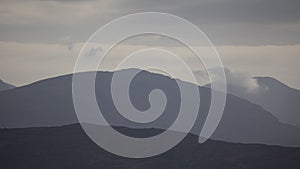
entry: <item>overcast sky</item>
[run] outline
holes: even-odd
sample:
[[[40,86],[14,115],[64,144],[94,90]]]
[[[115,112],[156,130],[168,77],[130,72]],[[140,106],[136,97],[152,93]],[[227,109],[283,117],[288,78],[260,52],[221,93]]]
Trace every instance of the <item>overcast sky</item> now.
[[[198,26],[210,39],[216,47],[225,66],[234,71],[240,71],[253,76],[272,76],[293,87],[300,89],[300,55],[300,1],[296,0],[197,0],[188,1],[172,0],[135,0],[119,1],[115,0],[85,1],[75,0],[53,1],[49,0],[33,1],[8,1],[0,1],[0,78],[16,85],[24,85],[42,79],[72,72],[76,58],[84,42],[99,28],[110,21],[124,15],[139,12],[164,12],[174,14],[184,18]]]

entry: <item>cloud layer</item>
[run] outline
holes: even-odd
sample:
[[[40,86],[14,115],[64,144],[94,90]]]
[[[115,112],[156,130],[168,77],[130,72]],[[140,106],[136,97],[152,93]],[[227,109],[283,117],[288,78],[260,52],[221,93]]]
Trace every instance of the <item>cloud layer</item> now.
[[[23,85],[40,79],[72,72],[76,58],[83,43],[97,30],[106,23],[124,15],[137,12],[154,11],[171,13],[187,19],[204,31],[216,46],[224,65],[231,70],[229,78],[235,83],[239,82],[250,90],[255,89],[255,82],[248,78],[243,79],[246,75],[235,72],[248,72],[247,77],[254,76],[273,76],[293,87],[300,88],[299,68],[300,38],[300,0],[256,0],[252,1],[242,0],[192,0],[187,2],[178,0],[173,1],[167,0],[130,0],[126,1],[108,0],[90,0],[86,1],[76,0],[65,0],[61,1],[55,0],[32,0],[26,1],[6,0],[0,2],[0,77],[17,85]],[[152,40],[156,45],[164,41],[163,37]],[[122,56],[122,50],[115,53],[115,57]],[[201,69],[199,65],[192,65],[195,71]],[[141,45],[137,43],[131,43],[126,47]],[[191,57],[178,47],[178,51]],[[172,66],[177,67],[171,63],[165,63]],[[124,27],[125,30],[131,27]]]
[[[12,41],[52,43],[58,42],[63,37],[69,37],[74,42],[83,42],[95,31],[101,26],[108,22],[121,16],[138,12],[153,11],[171,13],[187,19],[201,28],[206,33],[207,33],[214,43],[220,45],[288,45],[300,43],[300,13],[298,9],[300,5],[300,1],[294,0],[257,0],[253,1],[239,0],[208,0],[200,1],[194,0],[186,2],[177,0],[173,1],[166,0],[158,1],[138,0],[119,1],[115,0],[71,1],[55,1],[48,0],[44,1],[30,0],[28,1],[1,1],[0,10],[0,41]]]

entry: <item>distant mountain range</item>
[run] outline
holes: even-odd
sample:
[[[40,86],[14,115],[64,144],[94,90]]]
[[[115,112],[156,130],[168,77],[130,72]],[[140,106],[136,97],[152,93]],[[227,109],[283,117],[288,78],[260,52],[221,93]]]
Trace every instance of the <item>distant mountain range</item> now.
[[[259,86],[258,92],[246,92],[242,89],[235,86],[229,85],[228,88],[228,92],[232,94],[250,101],[261,106],[266,110],[270,112],[283,123],[294,125],[300,127],[300,103],[299,105],[300,97],[300,90],[294,89],[288,86],[273,78],[269,77],[255,77]]]
[[[0,79],[0,91],[3,91],[15,88],[16,87],[12,85],[5,82]]]
[[[16,88],[12,90],[1,92],[0,97],[0,105],[1,109],[0,120],[1,127],[12,128],[16,128],[46,126],[53,126],[64,125],[78,122],[74,109],[72,99],[72,75],[66,75],[41,81],[25,86]],[[300,129],[296,127],[279,122],[272,114],[258,105],[241,98],[228,94],[224,114],[222,119],[217,129],[212,138],[216,140],[220,140],[238,143],[256,143],[287,146],[300,146]],[[136,128],[157,128],[164,129],[169,127],[176,117],[180,104],[180,95],[178,87],[175,80],[165,76],[142,71],[134,79],[131,85],[130,97],[134,106],[140,110],[145,110],[150,106],[148,100],[148,95],[151,90],[158,88],[164,91],[167,97],[168,101],[165,111],[161,117],[153,122],[145,124],[137,124],[126,119],[118,113],[113,103],[110,92],[110,85],[113,72],[98,72],[96,80],[96,95],[100,109],[104,112],[104,116],[112,125]],[[191,132],[195,134],[199,134],[204,123],[210,103],[210,89],[206,87],[199,87],[201,100],[201,105],[196,123]],[[81,76],[86,76],[88,73],[82,73]],[[125,73],[133,70],[123,70]]]
[[[0,151],[1,167],[7,169],[11,168],[50,169],[64,168],[65,169],[81,169],[85,168],[92,169],[97,169],[101,168],[110,169],[120,168],[125,169],[129,168],[144,169],[163,169],[167,168],[178,169],[193,169],[197,168],[224,169],[300,169],[300,149],[275,146],[271,146],[251,144],[235,144],[210,140],[202,144],[198,143],[197,136],[190,134],[180,143],[175,147],[169,151],[158,156],[142,159],[132,159],[120,157],[103,150],[90,140],[81,128],[79,124],[61,127],[16,129],[0,129]],[[129,135],[137,137],[147,135],[151,135],[162,131],[154,129],[132,129],[120,127],[115,128]]]

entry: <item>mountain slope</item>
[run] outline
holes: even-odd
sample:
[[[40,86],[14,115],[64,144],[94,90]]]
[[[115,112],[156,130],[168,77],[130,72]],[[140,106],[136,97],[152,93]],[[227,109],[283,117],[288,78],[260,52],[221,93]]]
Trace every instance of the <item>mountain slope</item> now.
[[[3,92],[0,95],[0,105],[1,109],[0,118],[0,124],[4,127],[21,127],[44,126],[52,126],[63,125],[77,122],[76,113],[75,115],[72,99],[71,83],[72,79],[72,75],[67,75],[59,77],[45,80],[26,86]],[[260,107],[245,100],[232,95],[228,95],[223,117],[217,129],[212,138],[218,140],[222,140],[231,142],[254,143],[258,143],[289,146],[300,146],[300,130],[292,126],[280,123],[274,116]],[[100,109],[105,117],[112,125],[139,128],[168,128],[176,118],[180,103],[180,95],[178,87],[174,79],[164,76],[143,71],[137,75],[131,84],[130,97],[134,106],[140,110],[144,110],[148,109],[150,105],[148,99],[149,92],[154,89],[158,88],[164,91],[168,100],[168,103],[162,116],[153,122],[144,124],[139,124],[129,121],[119,114],[114,105],[112,99],[110,92],[110,84],[113,73],[109,72],[98,72],[96,80],[96,95]],[[201,100],[201,105],[198,117],[191,133],[199,134],[206,118],[210,102],[210,88],[199,87]],[[88,74],[81,73],[82,77]],[[126,72],[132,70],[122,70]]]
[[[0,79],[0,91],[3,91],[15,88],[16,87],[12,85],[5,82]]]
[[[78,124],[62,127],[40,128],[16,129],[0,129],[0,156],[2,168],[25,168],[36,169],[40,168],[47,169],[55,169],[59,168],[70,169],[77,169],[87,168],[91,169],[106,168],[104,169],[123,168],[150,169],[154,168],[161,169],[165,168],[180,169],[184,168],[187,169],[204,168],[217,169],[225,168],[236,169],[256,169],[260,168],[267,169],[285,168],[292,169],[296,169],[300,168],[300,148],[290,148],[250,144],[235,144],[209,140],[203,144],[198,144],[196,136],[190,134],[179,144],[176,147],[165,153],[157,156],[144,159],[130,159],[117,156],[105,151],[92,142],[85,134]],[[145,134],[157,133],[157,129],[141,129],[135,130],[127,128],[117,128],[127,133],[136,134],[147,133]]]
[[[254,92],[244,92],[244,90],[238,88],[238,87],[230,85],[228,87],[228,91],[232,94],[250,101],[261,106],[266,110],[270,112],[283,123],[294,125],[300,127],[300,106],[299,102],[300,98],[300,91],[296,89],[291,88],[277,80],[273,78],[269,77],[255,77],[259,86],[258,91]]]

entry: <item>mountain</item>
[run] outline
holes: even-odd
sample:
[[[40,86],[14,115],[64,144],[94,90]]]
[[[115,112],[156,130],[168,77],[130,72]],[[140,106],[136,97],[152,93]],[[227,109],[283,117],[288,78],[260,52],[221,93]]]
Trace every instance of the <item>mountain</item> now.
[[[299,102],[300,98],[300,90],[294,89],[273,78],[269,77],[256,77],[254,78],[259,86],[258,90],[255,92],[246,92],[242,89],[237,87],[238,86],[230,85],[228,87],[228,92],[232,94],[250,101],[251,102],[257,104],[261,106],[266,110],[270,112],[283,123],[294,125],[300,127],[300,106]]]
[[[0,105],[1,109],[0,118],[1,127],[12,128],[47,126],[55,126],[69,124],[78,122],[74,110],[72,98],[72,74],[48,79],[0,93]],[[240,143],[256,143],[287,146],[300,146],[300,130],[293,126],[281,123],[270,113],[259,106],[241,98],[228,94],[223,117],[217,129],[212,137],[213,139]],[[99,106],[105,117],[112,125],[136,128],[156,128],[165,129],[169,127],[177,117],[177,113],[180,107],[180,92],[175,80],[165,76],[142,71],[133,80],[130,86],[130,97],[134,106],[140,110],[147,110],[150,105],[148,98],[150,91],[158,88],[164,91],[168,101],[166,108],[161,117],[150,123],[143,124],[131,122],[120,115],[114,105],[110,91],[110,86],[113,72],[98,72],[96,79],[96,95]],[[210,104],[210,89],[205,87],[199,87],[201,100],[199,114],[195,124],[191,132],[194,134],[199,135],[207,115]],[[125,73],[130,73],[131,69],[126,70],[121,70]],[[79,74],[84,78],[88,73]]]
[[[12,85],[5,82],[0,79],[0,91],[3,91],[15,88],[16,87]]]
[[[165,168],[180,169],[184,168],[187,169],[204,168],[217,169],[223,168],[238,169],[255,169],[259,168],[268,169],[286,168],[291,169],[300,169],[300,149],[275,146],[271,146],[252,144],[235,144],[210,140],[202,144],[198,143],[197,136],[190,134],[180,143],[175,147],[167,152],[154,157],[139,159],[130,159],[117,156],[103,150],[90,140],[78,124],[60,127],[15,129],[0,129],[0,151],[1,167],[7,169],[11,168],[50,169],[64,168],[65,169],[78,169],[87,168],[92,169],[104,168],[108,169],[125,168],[148,169],[161,169]],[[154,129],[134,129],[117,127],[117,129],[132,135],[140,136],[146,134],[150,135],[161,131]]]

